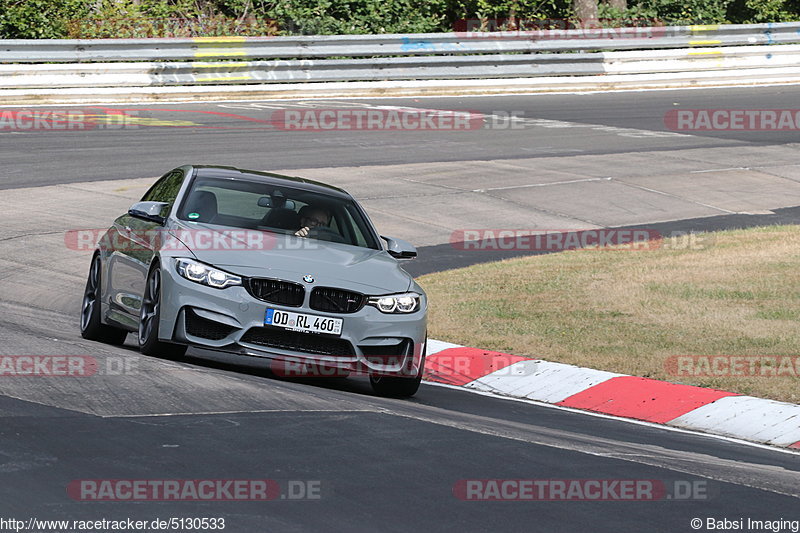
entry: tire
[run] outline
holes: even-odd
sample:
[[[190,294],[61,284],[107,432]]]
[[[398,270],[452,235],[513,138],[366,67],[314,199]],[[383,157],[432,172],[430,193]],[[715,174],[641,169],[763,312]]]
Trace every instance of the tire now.
[[[80,323],[81,336],[85,339],[116,345],[122,345],[125,341],[128,331],[103,324],[101,320],[101,280],[102,264],[99,255],[95,255],[92,260],[81,306]]]
[[[407,398],[413,396],[418,391],[421,381],[421,374],[415,378],[377,376],[370,376],[370,382],[373,390],[378,396],[397,398]]]
[[[158,340],[160,315],[161,283],[161,272],[160,267],[156,265],[149,271],[142,300],[138,332],[140,352],[144,355],[158,357],[166,359],[179,359],[184,355],[187,349],[186,345],[163,342]]]
[[[370,383],[375,394],[385,397],[400,398],[406,398],[414,396],[418,390],[423,376],[425,360],[424,352],[417,377],[401,377],[374,375],[370,375]],[[427,338],[425,344],[425,350],[427,350]]]

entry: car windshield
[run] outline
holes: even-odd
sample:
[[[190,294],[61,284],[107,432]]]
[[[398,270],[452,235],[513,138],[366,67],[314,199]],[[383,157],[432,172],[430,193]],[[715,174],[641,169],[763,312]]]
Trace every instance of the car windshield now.
[[[380,249],[369,222],[353,200],[306,190],[260,182],[255,180],[206,177],[197,177],[181,204],[177,216],[181,220],[219,225],[235,228],[267,231],[375,249]]]

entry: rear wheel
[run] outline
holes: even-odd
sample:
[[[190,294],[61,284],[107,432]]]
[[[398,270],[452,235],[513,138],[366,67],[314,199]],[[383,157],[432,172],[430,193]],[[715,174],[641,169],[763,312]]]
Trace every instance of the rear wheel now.
[[[81,336],[86,339],[117,345],[124,344],[128,331],[103,324],[100,317],[101,311],[101,258],[96,254],[92,261],[86,284],[81,307],[80,326]]]
[[[370,382],[373,390],[377,395],[386,397],[403,398],[411,397],[418,391],[423,375],[425,360],[425,352],[427,349],[427,339],[426,339],[423,350],[419,371],[416,377],[404,377],[388,376],[376,374],[370,376]]]
[[[156,265],[148,275],[141,307],[138,332],[139,338],[139,349],[142,354],[170,359],[177,359],[183,356],[188,346],[158,341],[160,316],[161,282],[161,269]]]

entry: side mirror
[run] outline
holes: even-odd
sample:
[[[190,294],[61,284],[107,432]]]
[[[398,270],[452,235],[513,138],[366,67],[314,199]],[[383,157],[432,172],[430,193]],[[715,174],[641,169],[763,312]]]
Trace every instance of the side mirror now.
[[[127,214],[133,217],[163,225],[167,218],[161,214],[170,204],[165,202],[138,202],[130,207]]]
[[[403,240],[384,236],[380,237],[387,242],[387,250],[390,255],[397,259],[412,259],[417,257],[417,251],[415,247],[408,242]]]

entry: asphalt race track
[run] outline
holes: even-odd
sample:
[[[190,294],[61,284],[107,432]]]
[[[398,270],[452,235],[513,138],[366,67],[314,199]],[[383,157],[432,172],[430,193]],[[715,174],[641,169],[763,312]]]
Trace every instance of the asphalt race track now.
[[[225,518],[225,531],[394,531],[689,532],[693,518],[723,520],[800,520],[800,456],[795,453],[429,385],[408,401],[374,398],[366,380],[285,380],[272,377],[265,362],[190,350],[186,360],[175,362],[139,356],[133,334],[122,348],[82,340],[76,319],[90,252],[65,245],[66,230],[103,227],[135,201],[156,176],[183,163],[225,164],[297,174],[343,186],[360,199],[381,231],[420,245],[420,258],[407,267],[414,275],[499,258],[514,253],[460,252],[451,243],[454,232],[468,228],[537,228],[569,230],[604,227],[644,227],[666,232],[799,222],[800,166],[796,131],[670,131],[663,116],[675,108],[781,109],[795,107],[800,87],[762,88],[469,98],[211,103],[108,107],[136,117],[136,127],[94,128],[84,131],[0,130],[0,355],[86,355],[98,360],[98,372],[85,378],[0,377],[0,519],[147,520],[192,517]],[[486,126],[470,131],[282,131],[270,118],[275,110],[403,107],[476,111],[489,116]],[[274,479],[281,491],[272,501],[82,501],[70,487],[81,480],[247,480]],[[670,493],[652,501],[467,501],[458,498],[465,480],[652,480]]]

